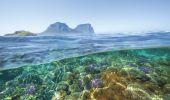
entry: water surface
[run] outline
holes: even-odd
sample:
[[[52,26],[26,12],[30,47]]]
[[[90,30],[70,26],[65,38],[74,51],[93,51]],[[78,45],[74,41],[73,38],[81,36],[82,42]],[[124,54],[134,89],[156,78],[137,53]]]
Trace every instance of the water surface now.
[[[148,48],[153,47],[170,46],[170,33],[168,32],[156,32],[158,33],[153,33],[137,34],[133,35],[113,34],[96,34],[92,35],[74,34],[61,35],[53,36],[47,36],[25,37],[0,37],[0,69],[7,69],[17,67],[28,64],[34,64],[47,63],[52,61],[66,58],[71,57],[79,56],[96,52],[99,52],[109,50],[114,50],[136,48]]]

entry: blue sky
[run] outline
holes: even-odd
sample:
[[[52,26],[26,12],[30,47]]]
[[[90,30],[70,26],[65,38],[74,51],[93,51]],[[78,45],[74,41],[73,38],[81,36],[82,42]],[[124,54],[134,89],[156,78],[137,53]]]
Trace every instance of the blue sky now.
[[[11,33],[18,30],[26,30],[38,33],[43,31],[51,24],[58,21],[67,23],[70,27],[74,28],[77,24],[84,23],[91,23],[97,33],[106,32],[134,32],[157,31],[170,31],[170,0],[0,0],[0,34]]]

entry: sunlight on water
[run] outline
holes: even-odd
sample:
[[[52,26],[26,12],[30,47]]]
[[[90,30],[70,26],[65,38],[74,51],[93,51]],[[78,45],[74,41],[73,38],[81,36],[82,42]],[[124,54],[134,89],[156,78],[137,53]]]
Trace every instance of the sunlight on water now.
[[[7,100],[24,100],[22,99],[29,100],[46,100],[50,99],[55,100],[169,100],[170,96],[170,47],[162,47],[158,48],[152,48],[134,49],[120,50],[108,51],[86,55],[84,56],[74,57],[60,60],[49,63],[37,65],[28,65],[15,69],[5,70],[0,72],[0,98]]]

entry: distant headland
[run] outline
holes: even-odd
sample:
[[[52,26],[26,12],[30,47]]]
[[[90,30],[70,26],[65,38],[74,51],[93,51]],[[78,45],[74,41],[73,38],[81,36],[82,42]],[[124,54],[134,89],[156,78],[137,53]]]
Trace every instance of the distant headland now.
[[[4,36],[30,36],[45,35],[53,35],[55,36],[56,34],[60,34],[75,33],[81,33],[90,34],[88,33],[92,34],[95,33],[93,28],[91,24],[87,23],[88,24],[81,24],[77,25],[77,27],[73,29],[74,28],[70,28],[67,24],[59,22],[55,22],[57,23],[54,23],[48,26],[48,28],[44,31],[40,33],[38,33],[38,34],[27,31],[21,30],[22,31],[17,31],[11,34],[7,34]]]
[[[36,34],[28,31],[20,30],[22,31],[17,31],[11,34],[7,34],[4,36],[36,36]]]

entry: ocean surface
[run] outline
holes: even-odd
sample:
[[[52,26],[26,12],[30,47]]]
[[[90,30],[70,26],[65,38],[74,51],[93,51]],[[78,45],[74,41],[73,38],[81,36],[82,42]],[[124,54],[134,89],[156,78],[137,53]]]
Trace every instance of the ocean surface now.
[[[30,64],[38,64],[52,62],[52,61],[71,57],[79,56],[96,52],[98,52],[110,50],[129,49],[134,48],[148,48],[153,47],[170,46],[170,32],[158,32],[156,33],[148,33],[128,35],[124,34],[98,34],[94,35],[72,34],[62,35],[52,36],[47,36],[25,37],[0,37],[0,70],[14,68],[19,67],[23,65]]]
[[[112,34],[88,35],[68,35],[50,36],[28,37],[0,37],[0,100],[170,100],[170,32],[159,32],[155,33],[135,34],[131,35],[119,34],[110,35]]]

